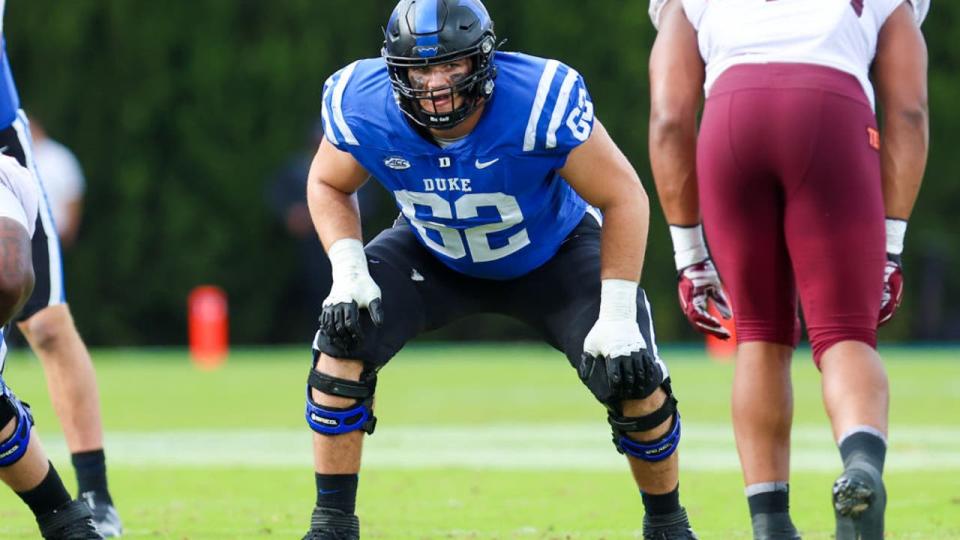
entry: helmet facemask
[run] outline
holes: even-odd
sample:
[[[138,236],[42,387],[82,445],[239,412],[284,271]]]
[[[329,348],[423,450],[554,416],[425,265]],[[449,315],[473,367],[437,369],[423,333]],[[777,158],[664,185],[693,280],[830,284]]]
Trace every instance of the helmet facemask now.
[[[464,121],[481,105],[490,98],[493,92],[496,69],[492,62],[495,44],[493,35],[486,37],[478,44],[470,49],[432,58],[394,57],[384,54],[397,100],[402,111],[417,124],[423,127],[442,130],[452,128]],[[467,61],[470,65],[469,72],[464,76],[452,76],[450,85],[439,88],[420,88],[412,81],[409,73],[411,68],[435,66],[450,63],[455,61]],[[442,110],[437,101],[446,98],[451,98],[451,106],[455,104],[455,96],[462,98],[462,103],[451,110]],[[433,103],[432,111],[422,107],[422,101],[429,101]]]

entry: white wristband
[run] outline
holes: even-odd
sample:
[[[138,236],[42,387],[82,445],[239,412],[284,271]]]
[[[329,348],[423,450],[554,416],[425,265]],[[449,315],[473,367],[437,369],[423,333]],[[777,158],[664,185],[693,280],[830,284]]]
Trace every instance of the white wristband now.
[[[888,217],[885,221],[886,237],[886,252],[893,255],[901,255],[904,247],[904,240],[907,227],[907,221]]]
[[[636,321],[636,300],[638,283],[630,280],[614,279],[604,279],[601,283],[601,300],[598,320],[610,321],[619,320]]]
[[[669,227],[674,249],[674,254],[677,271],[705,260],[709,257],[703,233],[702,225],[699,224],[695,226],[678,226],[672,225]]]
[[[362,242],[352,238],[343,238],[333,243],[330,247],[327,254],[331,264],[332,276],[335,283],[346,280],[352,280],[359,276],[369,275],[366,258]]]

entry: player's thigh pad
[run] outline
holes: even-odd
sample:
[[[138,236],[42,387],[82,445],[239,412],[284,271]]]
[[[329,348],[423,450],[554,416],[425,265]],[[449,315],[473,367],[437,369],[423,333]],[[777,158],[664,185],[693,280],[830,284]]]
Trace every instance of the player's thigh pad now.
[[[26,452],[30,441],[30,433],[34,422],[28,405],[20,401],[5,384],[0,375],[0,428],[5,427],[11,420],[15,420],[15,428],[12,434],[0,440],[0,467],[9,467],[18,462]]]
[[[361,311],[361,326],[362,338],[355,348],[346,350],[334,344],[322,331],[318,331],[314,343],[314,350],[336,358],[359,360],[368,366],[380,367],[386,364],[402,347],[409,340],[416,336],[425,325],[421,299],[406,268],[415,266],[426,255],[409,232],[400,227],[394,227],[383,232],[365,247],[370,275],[380,288],[384,318],[381,326],[374,325],[368,313]]]
[[[550,345],[563,352],[573,368],[579,366],[585,338],[598,319],[600,304],[600,226],[592,215],[587,215],[568,237],[556,255],[544,265],[527,275],[506,284],[511,305],[505,314],[515,316],[542,332]],[[659,357],[650,304],[643,289],[638,287],[636,296],[638,326],[652,356],[660,368],[665,380],[669,375],[666,366]]]

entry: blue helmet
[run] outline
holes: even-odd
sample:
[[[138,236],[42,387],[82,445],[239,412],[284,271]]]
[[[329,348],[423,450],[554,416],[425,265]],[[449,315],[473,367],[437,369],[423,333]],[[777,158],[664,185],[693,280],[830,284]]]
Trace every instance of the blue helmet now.
[[[493,59],[496,48],[496,39],[493,22],[480,0],[401,0],[394,10],[385,29],[385,40],[382,53],[388,67],[391,82],[401,110],[418,125],[429,128],[449,129],[464,121],[474,110],[493,94],[496,71]],[[408,68],[442,64],[468,58],[471,62],[471,74],[448,87],[430,90],[417,89],[412,86],[408,74]],[[449,96],[452,92],[464,97],[464,104],[448,113],[429,113],[419,105],[420,100]]]

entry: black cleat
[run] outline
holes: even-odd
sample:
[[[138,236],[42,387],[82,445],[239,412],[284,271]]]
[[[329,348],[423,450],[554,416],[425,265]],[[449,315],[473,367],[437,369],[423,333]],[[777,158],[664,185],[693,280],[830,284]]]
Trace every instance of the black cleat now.
[[[103,536],[97,531],[93,521],[93,516],[88,506],[82,502],[74,500],[49,513],[37,518],[38,523],[42,537],[47,540],[102,540]]]
[[[752,517],[753,540],[801,540],[801,537],[792,522],[788,513],[758,513]]]
[[[81,498],[88,506],[92,513],[94,522],[97,529],[104,538],[110,538],[121,537],[123,530],[122,523],[115,507],[110,503],[103,500],[93,491],[81,493]]]
[[[653,516],[646,514],[643,521],[643,540],[698,540],[698,538],[692,530],[685,510],[682,508],[676,512],[667,515]]]
[[[311,527],[302,540],[359,540],[359,521],[356,515],[346,513],[338,509],[319,507],[315,507],[311,519]]]
[[[847,469],[834,483],[832,497],[836,522],[836,540],[882,540],[884,533],[884,515],[886,503],[886,493],[880,472],[867,464],[855,464]]]

